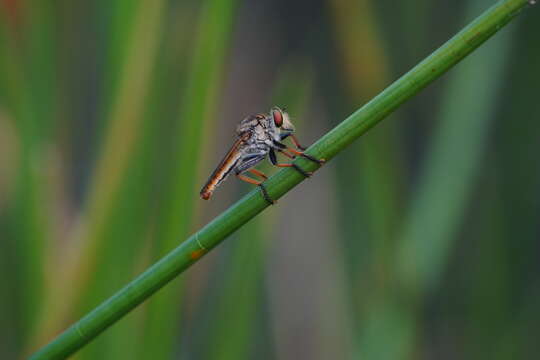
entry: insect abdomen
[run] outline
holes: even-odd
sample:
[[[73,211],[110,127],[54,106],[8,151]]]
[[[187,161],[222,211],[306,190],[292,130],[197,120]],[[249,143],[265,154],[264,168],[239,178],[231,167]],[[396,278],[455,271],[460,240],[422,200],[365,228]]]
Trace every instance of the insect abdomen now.
[[[210,177],[205,185],[202,189],[200,193],[201,199],[208,200],[217,187],[225,180],[230,173],[236,166],[241,156],[238,152],[229,154],[216,169]]]

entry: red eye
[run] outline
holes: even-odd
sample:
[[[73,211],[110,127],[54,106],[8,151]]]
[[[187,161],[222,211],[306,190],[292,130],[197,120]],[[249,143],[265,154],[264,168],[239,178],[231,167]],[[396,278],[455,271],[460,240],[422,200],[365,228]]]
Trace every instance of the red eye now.
[[[273,109],[273,114],[274,122],[277,127],[281,127],[283,123],[283,114],[280,112],[282,111],[274,110]]]

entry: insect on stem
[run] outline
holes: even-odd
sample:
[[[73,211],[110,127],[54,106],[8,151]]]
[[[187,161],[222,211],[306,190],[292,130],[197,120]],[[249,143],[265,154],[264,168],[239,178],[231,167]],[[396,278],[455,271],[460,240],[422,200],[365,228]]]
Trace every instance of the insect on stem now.
[[[294,163],[288,163],[282,164],[277,162],[275,151],[280,152],[291,159],[301,156],[320,165],[324,163],[325,159],[317,159],[310,155],[302,153],[304,149],[294,134],[295,129],[290,120],[289,114],[277,107],[273,107],[269,113],[251,115],[242,120],[236,130],[237,136],[236,140],[209,178],[200,193],[201,199],[209,200],[216,188],[233,172],[241,180],[259,186],[264,197],[271,205],[276,202],[270,198],[267,190],[262,182],[243,175],[247,170],[254,175],[266,180],[267,176],[260,171],[253,168],[268,156],[271,163],[278,167],[292,167],[307,178],[313,174],[304,170]],[[299,151],[280,143],[288,137],[291,138],[295,146]]]

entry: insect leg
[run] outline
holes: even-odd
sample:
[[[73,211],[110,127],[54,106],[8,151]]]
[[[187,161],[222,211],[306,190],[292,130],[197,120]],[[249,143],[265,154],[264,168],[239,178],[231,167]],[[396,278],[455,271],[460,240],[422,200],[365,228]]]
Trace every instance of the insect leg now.
[[[252,168],[252,169],[248,170],[255,175],[260,177],[264,179],[265,180],[269,178],[262,172],[256,169]]]
[[[324,164],[327,161],[324,159],[318,159],[301,151],[297,151],[297,150],[290,148],[285,149],[291,152],[296,155],[301,156],[309,160],[317,163],[320,165]]]
[[[270,149],[269,152],[269,158],[270,162],[274,165],[277,163],[277,159],[274,149]]]
[[[269,156],[272,163],[274,165],[278,167],[292,167],[294,168],[300,173],[306,177],[310,177],[312,174],[312,172],[307,172],[302,169],[297,165],[293,163],[289,163],[283,164],[278,163],[277,160],[274,150],[275,149],[270,149]]]
[[[294,155],[292,155],[287,152],[284,150],[277,150],[281,153],[287,157],[291,159],[295,159],[297,157]]]
[[[249,177],[243,175],[239,173],[235,175],[241,180],[249,183],[255,185],[259,186],[263,183],[262,182]]]
[[[291,134],[290,136],[293,142],[297,148],[303,151],[307,149],[301,145],[300,144],[298,140],[295,135]]]
[[[276,202],[275,200],[271,199],[267,191],[265,186],[264,186],[262,181],[259,181],[243,175],[239,173],[235,174],[240,180],[259,186],[263,195],[264,199],[271,205],[275,204]]]
[[[296,155],[301,156],[320,165],[324,164],[325,163],[325,159],[318,159],[301,151],[296,150],[288,147],[284,144],[281,143],[277,141],[273,142],[277,149],[285,154],[285,151],[288,151]],[[290,158],[289,154],[286,155]]]
[[[262,151],[262,152],[251,154],[245,157],[243,160],[235,169],[236,176],[241,180],[256,185],[260,187],[264,198],[269,204],[274,205],[275,201],[271,199],[262,181],[259,181],[243,175],[241,173],[245,171],[249,171],[252,173],[265,179],[267,178],[265,174],[255,169],[249,169],[264,159],[266,155],[266,151]]]

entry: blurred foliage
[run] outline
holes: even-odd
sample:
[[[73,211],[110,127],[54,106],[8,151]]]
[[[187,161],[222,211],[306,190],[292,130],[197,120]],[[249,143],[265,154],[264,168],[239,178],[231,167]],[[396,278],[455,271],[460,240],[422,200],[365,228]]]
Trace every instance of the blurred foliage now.
[[[237,122],[249,113],[266,111],[274,104],[289,108],[302,141],[308,144],[403,73],[493,2],[484,0],[394,2],[389,0],[281,2],[122,0],[88,2],[0,0],[0,282],[0,358],[18,358],[38,347],[107,297],[237,198],[247,187],[231,179],[219,189],[210,203],[197,198],[198,189],[229,145]],[[540,49],[534,36],[540,31],[537,9],[531,10],[364,138],[323,171],[242,230],[185,275],[75,356],[82,359],[196,358],[200,359],[275,358],[475,358],[534,358],[539,331],[540,171],[536,157],[540,150],[540,106],[536,99],[540,86]]]

